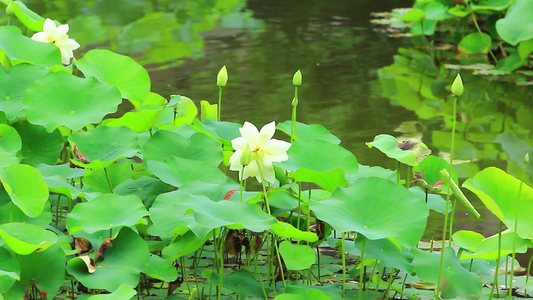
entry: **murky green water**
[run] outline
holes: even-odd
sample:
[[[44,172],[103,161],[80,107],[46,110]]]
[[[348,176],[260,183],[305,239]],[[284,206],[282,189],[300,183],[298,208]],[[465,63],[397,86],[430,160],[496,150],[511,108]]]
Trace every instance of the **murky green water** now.
[[[414,137],[428,143],[434,154],[446,156],[449,141],[450,105],[445,86],[450,83],[456,71],[441,66],[447,64],[483,62],[483,57],[457,57],[454,53],[434,52],[440,59],[437,63],[422,50],[404,50],[398,57],[399,47],[412,48],[411,39],[390,38],[370,25],[371,13],[410,4],[400,0],[338,0],[334,1],[310,0],[204,0],[186,1],[97,0],[93,1],[25,1],[29,7],[44,15],[70,25],[70,33],[83,47],[76,56],[97,46],[132,56],[151,72],[153,90],[167,97],[172,94],[185,95],[198,102],[204,99],[214,103],[219,92],[214,79],[220,67],[225,64],[229,71],[229,85],[224,91],[222,119],[240,122],[249,121],[258,125],[290,119],[293,90],[291,79],[294,72],[301,68],[303,78],[297,117],[301,122],[322,124],[342,140],[342,145],[354,152],[360,163],[395,168],[397,164],[374,149],[369,149],[365,144],[381,133]],[[529,141],[533,128],[531,87],[518,85],[498,79],[478,76],[465,72],[464,77],[467,91],[459,106],[461,124],[456,156],[465,162],[457,167],[460,176],[471,176],[487,165],[496,165],[514,174],[516,167],[493,141],[500,132],[510,131]],[[498,221],[475,200],[483,216],[481,220],[476,221],[459,209],[456,228],[468,228],[487,235],[497,231]],[[427,238],[440,236],[440,216],[434,216],[434,221],[428,225]]]

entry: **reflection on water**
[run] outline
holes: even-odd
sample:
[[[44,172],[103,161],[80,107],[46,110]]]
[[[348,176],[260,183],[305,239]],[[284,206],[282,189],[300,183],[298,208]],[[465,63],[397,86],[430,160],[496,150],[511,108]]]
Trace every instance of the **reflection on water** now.
[[[215,82],[216,72],[225,64],[229,72],[229,83],[224,92],[222,119],[240,122],[249,121],[260,126],[272,120],[280,122],[290,119],[293,90],[291,78],[294,72],[300,68],[303,76],[297,119],[306,123],[320,123],[343,141],[341,145],[354,152],[360,163],[395,168],[396,164],[375,149],[369,149],[365,144],[378,134],[385,133],[422,140],[437,154],[445,157],[449,151],[451,104],[447,88],[457,71],[444,65],[457,63],[457,58],[438,52],[443,61],[435,61],[424,48],[413,48],[409,39],[394,39],[375,31],[370,24],[371,13],[408,4],[399,0],[344,0],[330,1],[308,0],[211,0],[177,1],[147,0],[25,1],[29,7],[44,15],[70,25],[72,37],[77,39],[86,51],[96,46],[109,48],[117,52],[133,56],[151,72],[153,90],[168,98],[171,93],[185,95],[197,102],[205,99],[214,103],[218,92]],[[512,83],[497,81],[463,72],[466,93],[459,101],[459,120],[455,157],[464,161],[456,168],[461,177],[469,176],[488,165],[496,165],[516,175],[516,163],[508,159],[499,144],[493,142],[501,132],[513,132],[521,139],[531,139],[532,122],[531,87],[518,87]],[[483,216],[479,223],[459,210],[457,228],[469,228],[488,236],[497,230],[497,223],[490,213],[480,210]],[[427,237],[438,236],[440,221],[429,223]],[[479,63],[480,57],[475,57],[461,63]],[[483,206],[473,201],[479,209]]]

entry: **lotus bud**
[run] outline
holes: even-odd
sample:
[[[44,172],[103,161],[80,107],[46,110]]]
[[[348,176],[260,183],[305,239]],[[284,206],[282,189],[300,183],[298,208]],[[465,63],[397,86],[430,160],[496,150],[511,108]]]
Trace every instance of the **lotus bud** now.
[[[527,155],[524,156],[524,160],[522,161],[524,161],[524,165],[525,165],[529,163],[529,152],[525,154]]]
[[[298,99],[297,98],[293,98],[292,102],[292,106],[294,107],[298,105]]]
[[[293,76],[293,85],[296,86],[300,86],[302,82],[302,75],[299,69]]]
[[[221,87],[225,87],[227,83],[228,79],[228,75],[227,70],[225,66],[223,66],[220,70],[217,75],[217,86]]]
[[[463,94],[464,88],[461,76],[458,74],[455,79],[452,85],[451,90],[452,94],[457,96],[461,96]]]
[[[241,165],[245,166],[249,164],[252,158],[252,153],[249,147],[245,147],[242,154],[240,158],[240,161]]]
[[[13,3],[11,2],[10,1],[5,10],[5,11],[8,16],[13,15],[14,11]]]

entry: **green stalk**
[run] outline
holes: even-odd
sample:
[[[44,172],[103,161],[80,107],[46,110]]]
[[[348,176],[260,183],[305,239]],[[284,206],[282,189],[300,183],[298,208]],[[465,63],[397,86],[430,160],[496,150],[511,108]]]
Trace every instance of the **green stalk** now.
[[[453,201],[452,205],[452,209],[450,217],[449,233],[450,237],[448,240],[448,247],[451,247],[451,236],[453,233],[453,229],[454,215],[457,203],[457,199],[456,197]]]
[[[444,257],[444,252],[446,237],[447,232],[446,232],[448,224],[448,213],[450,201],[450,189],[448,188],[447,192],[445,213],[442,242],[441,253],[439,267],[438,281],[436,290],[435,299],[438,300],[441,288],[442,269],[443,265]],[[453,169],[454,150],[455,136],[456,123],[457,109],[457,98],[455,95],[453,98],[453,112],[452,117],[453,115],[452,130],[451,144],[450,155],[450,165]]]
[[[105,175],[108,185],[109,188],[111,193],[113,193],[113,188],[108,175],[107,168],[104,168],[104,171]]]
[[[525,172],[526,163],[527,163],[526,159],[528,159],[528,155],[526,153],[526,157],[524,160],[524,165],[521,172],[519,189],[517,198],[515,215],[515,219],[513,233],[514,231],[513,238],[512,259],[511,266],[510,283],[509,288],[508,299],[511,300],[512,298],[513,279],[514,273],[514,266],[516,254],[516,239],[518,224],[518,215],[520,211],[520,198],[522,190]]]
[[[498,244],[498,251],[496,263],[496,267],[494,277],[493,283],[489,297],[489,300],[491,300],[493,296],[494,289],[498,284],[498,275],[500,262],[501,250],[501,238],[502,226],[503,222],[501,220],[499,224]],[[497,298],[500,298],[499,292],[499,288],[496,288]]]
[[[218,104],[217,111],[217,121],[221,121],[221,106],[222,92],[222,88],[220,85],[219,90]]]
[[[294,98],[292,104],[291,129],[291,143],[294,142],[294,141],[296,137],[296,119],[297,115],[298,95],[298,86],[295,86]]]
[[[361,264],[360,268],[359,281],[358,299],[362,299],[363,286],[364,276],[364,269],[363,265],[364,259],[364,255],[366,242],[366,238],[365,237],[361,235],[362,239],[361,259],[360,265]]]
[[[533,260],[533,254],[530,258],[530,259],[528,263],[526,278],[525,285],[527,288],[527,284],[529,280],[530,275],[531,267]],[[525,289],[524,292],[525,295],[527,295],[527,289]]]
[[[222,229],[219,238],[219,260],[220,258],[219,265],[219,281],[217,295],[217,299],[221,299],[221,293],[223,285],[224,267],[224,259],[223,255],[224,247],[223,236],[223,232]],[[215,251],[216,253],[216,248]]]
[[[345,232],[342,232],[341,235],[341,245],[342,269],[343,273],[342,286],[342,292],[343,298],[345,295],[345,291],[346,277],[346,264],[345,245]]]
[[[263,293],[265,297],[265,300],[268,300],[268,294],[265,289],[262,277],[258,267],[258,263],[257,256],[255,258],[255,265],[254,270],[257,275],[258,273],[259,279],[259,280]]]
[[[482,35],[482,32],[480,28],[478,22],[477,24],[477,19],[474,13],[470,1],[469,3],[471,11],[471,16],[474,24],[479,34]],[[498,60],[492,51],[489,46],[488,52],[489,50],[489,53],[495,62],[498,63]]]
[[[380,264],[378,275],[376,286],[374,294],[373,300],[377,300],[378,290],[379,292],[379,287],[381,282],[381,278],[385,268]]]

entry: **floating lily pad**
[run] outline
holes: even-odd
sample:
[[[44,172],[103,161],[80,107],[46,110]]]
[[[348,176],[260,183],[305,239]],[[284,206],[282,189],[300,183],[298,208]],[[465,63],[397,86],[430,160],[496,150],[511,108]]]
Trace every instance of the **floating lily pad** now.
[[[95,49],[86,53],[83,58],[76,62],[76,67],[80,69],[86,77],[95,77],[101,82],[116,86],[121,93],[123,98],[130,99],[143,102],[150,92],[150,79],[147,71],[130,57],[118,54],[109,50]]]
[[[404,247],[415,247],[422,236],[426,226],[428,212],[428,208],[424,200],[416,196],[403,187],[385,179],[377,178],[361,178],[354,185],[347,188],[340,188],[335,191],[330,198],[320,201],[310,200],[309,205],[319,219],[326,221],[339,232],[356,231],[373,240],[387,238],[393,239]],[[408,214],[409,218],[405,218]]]
[[[15,164],[2,169],[0,167],[0,178],[4,187],[14,204],[18,206],[24,213],[30,217],[37,217],[43,210],[45,204],[49,196],[49,192],[40,172],[32,166],[20,164]]]
[[[148,214],[140,198],[134,195],[125,196],[121,196],[114,194],[104,194],[94,199],[89,202],[77,204],[67,218],[67,226],[71,234],[76,232],[82,230],[88,233],[93,233],[97,231],[106,230],[123,226],[134,226],[140,219]]]
[[[50,74],[38,79],[29,86],[23,98],[23,103],[29,123],[42,125],[51,133],[57,126],[64,125],[72,130],[76,131],[91,123],[99,123],[105,115],[116,111],[118,106],[122,101],[120,93],[116,87],[104,84],[99,82],[93,78],[80,78],[62,71]]]

